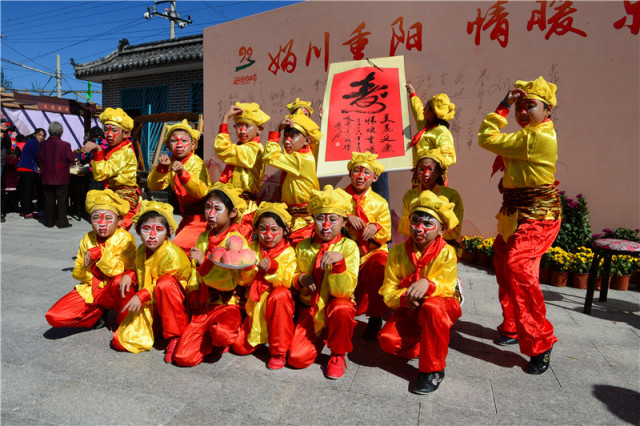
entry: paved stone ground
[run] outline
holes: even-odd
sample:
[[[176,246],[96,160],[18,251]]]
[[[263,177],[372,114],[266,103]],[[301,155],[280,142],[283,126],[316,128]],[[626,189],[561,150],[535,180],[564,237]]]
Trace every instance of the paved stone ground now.
[[[111,333],[108,329],[90,331],[52,330],[43,316],[53,303],[73,288],[71,272],[79,240],[89,229],[87,222],[72,221],[72,229],[48,229],[36,221],[10,214],[1,226],[1,420],[3,424],[270,424],[638,424],[640,401],[640,292],[610,290],[608,303],[595,302],[592,316],[582,314],[585,290],[543,286],[548,313],[559,340],[553,349],[551,369],[541,376],[529,376],[522,371],[528,360],[514,348],[501,348],[492,343],[501,317],[494,275],[482,269],[460,265],[460,275],[466,287],[463,315],[453,328],[446,377],[438,392],[421,397],[408,392],[409,383],[417,374],[418,360],[406,361],[383,353],[376,344],[360,339],[366,319],[360,316],[354,339],[355,350],[348,355],[348,373],[338,381],[326,380],[320,367],[329,359],[326,350],[316,363],[304,370],[283,369],[271,372],[265,367],[269,352],[265,349],[244,358],[230,353],[208,357],[201,365],[189,369],[163,364],[164,341],[159,341],[151,352],[139,354],[120,353],[109,348]]]

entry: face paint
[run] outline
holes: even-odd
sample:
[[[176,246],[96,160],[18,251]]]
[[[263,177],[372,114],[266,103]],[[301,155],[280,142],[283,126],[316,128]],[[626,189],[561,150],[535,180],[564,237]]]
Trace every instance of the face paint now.
[[[272,217],[262,217],[260,221],[258,228],[258,234],[261,244],[268,248],[275,247],[282,240],[283,236],[283,230]]]
[[[140,229],[140,235],[142,240],[146,247],[153,251],[162,244],[165,240],[167,236],[167,230],[164,224],[151,220],[149,220],[142,225]],[[155,219],[162,220],[159,218],[153,218]]]
[[[236,130],[236,134],[239,140],[243,143],[248,141],[256,137],[258,133],[258,129],[256,125],[245,123],[238,123],[234,125]]]
[[[550,112],[541,101],[534,99],[521,99],[516,102],[515,114],[517,123],[522,127],[530,126],[534,127],[541,123],[550,116]]]
[[[322,240],[329,241],[334,238],[339,234],[342,227],[342,219],[340,215],[334,214],[320,214],[315,217],[315,227],[316,231]]]
[[[215,200],[208,200],[205,205],[205,213],[207,217],[207,222],[215,228],[218,224],[218,216],[226,211],[226,206],[222,202]]]
[[[419,161],[417,168],[416,173],[419,180],[423,188],[431,190],[434,186],[439,176],[436,172],[438,168],[436,163],[433,159],[429,158],[425,158]]]
[[[185,131],[175,131],[171,136],[169,142],[169,146],[172,153],[175,157],[179,158],[183,158],[189,155],[192,149],[193,142],[189,134]]]
[[[109,210],[97,210],[92,213],[91,217],[91,221],[92,227],[95,233],[104,239],[114,233],[118,226],[117,219],[117,215]]]
[[[112,124],[108,124],[104,126],[104,130],[105,138],[110,146],[118,145],[124,139],[123,134],[123,130],[117,126]]]
[[[410,216],[411,234],[414,241],[420,248],[422,248],[434,241],[439,235],[438,220],[432,217],[424,217],[414,214]]]
[[[373,182],[374,173],[369,168],[362,166],[354,166],[351,171],[351,176],[352,186],[356,188],[359,192],[365,190],[369,188]]]

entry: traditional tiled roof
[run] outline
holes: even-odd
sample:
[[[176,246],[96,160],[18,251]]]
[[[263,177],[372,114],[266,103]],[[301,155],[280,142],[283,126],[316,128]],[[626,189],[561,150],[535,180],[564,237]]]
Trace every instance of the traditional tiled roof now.
[[[82,64],[76,64],[71,58],[71,62],[74,67],[76,78],[87,79],[94,76],[117,73],[124,73],[180,64],[197,63],[202,63],[203,57],[203,34],[196,35],[135,45],[130,45],[127,39],[123,39],[119,42],[117,50],[103,58]]]

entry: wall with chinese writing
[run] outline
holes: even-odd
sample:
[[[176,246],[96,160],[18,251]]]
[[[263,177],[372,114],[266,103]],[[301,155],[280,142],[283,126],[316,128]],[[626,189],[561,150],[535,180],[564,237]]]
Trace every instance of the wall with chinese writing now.
[[[314,120],[319,123],[318,109],[324,95],[329,63],[398,55],[405,56],[406,78],[425,102],[433,95],[445,92],[456,105],[456,116],[451,122],[458,162],[449,169],[449,185],[459,191],[466,207],[463,234],[494,235],[496,226],[495,216],[502,200],[497,188],[500,175],[490,177],[494,155],[477,146],[477,132],[484,116],[494,110],[516,79],[532,80],[540,76],[558,85],[558,105],[552,116],[558,135],[559,148],[556,178],[569,196],[582,192],[589,204],[593,231],[621,226],[636,228],[640,226],[640,96],[640,2],[611,1],[605,2],[538,1],[534,2],[330,2],[310,1],[205,29],[204,38],[205,131],[208,137],[204,155],[214,180],[223,168],[215,157],[212,144],[223,114],[234,101],[256,101],[272,118],[264,130],[274,130],[287,112],[286,105],[297,97],[314,102]],[[402,194],[411,187],[410,172],[390,173],[391,209],[399,216],[402,210]],[[274,169],[266,169],[263,192],[266,197],[275,194],[278,184]],[[346,186],[347,179],[331,178],[320,182]],[[512,112],[506,131],[517,131]]]

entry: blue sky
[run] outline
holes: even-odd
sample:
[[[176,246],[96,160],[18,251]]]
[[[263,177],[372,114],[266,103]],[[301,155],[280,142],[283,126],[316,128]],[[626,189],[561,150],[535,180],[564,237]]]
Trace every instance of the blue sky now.
[[[61,55],[62,90],[87,90],[87,81],[75,80],[71,57],[77,63],[85,63],[105,56],[115,50],[120,39],[127,38],[131,44],[145,43],[169,38],[169,20],[155,16],[148,20],[143,17],[148,5],[152,9],[153,0],[145,1],[11,1],[1,0],[0,5],[1,25],[0,56],[2,60],[0,64],[5,77],[15,89],[36,89],[56,90],[55,78],[8,63],[6,59],[55,74],[56,54]],[[298,1],[200,1],[178,0],[175,7],[183,19],[190,15],[193,23],[182,29],[176,26],[176,37],[180,37],[202,33],[203,29],[210,26],[292,4]],[[101,104],[101,93],[94,93],[92,100]],[[155,7],[160,12],[169,7],[168,2]],[[84,100],[71,93],[62,97]],[[101,90],[101,85],[94,83],[91,90]]]

